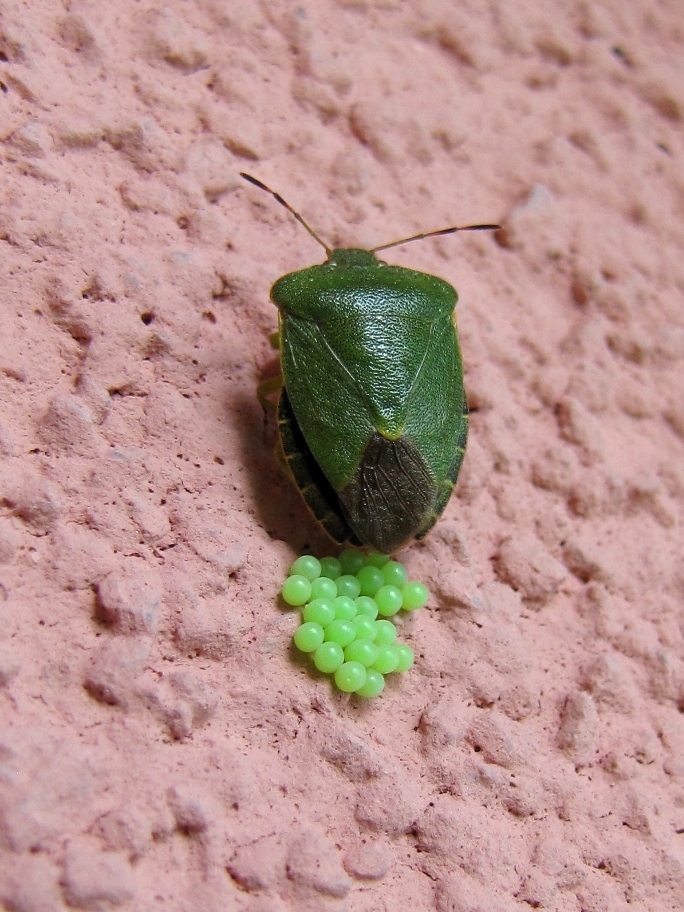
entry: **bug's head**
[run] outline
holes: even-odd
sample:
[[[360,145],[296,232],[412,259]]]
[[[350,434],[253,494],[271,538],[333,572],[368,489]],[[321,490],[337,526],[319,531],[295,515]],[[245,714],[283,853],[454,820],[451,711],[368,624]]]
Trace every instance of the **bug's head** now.
[[[349,267],[366,267],[379,264],[374,252],[358,248],[337,248],[330,251],[325,265],[331,265]]]

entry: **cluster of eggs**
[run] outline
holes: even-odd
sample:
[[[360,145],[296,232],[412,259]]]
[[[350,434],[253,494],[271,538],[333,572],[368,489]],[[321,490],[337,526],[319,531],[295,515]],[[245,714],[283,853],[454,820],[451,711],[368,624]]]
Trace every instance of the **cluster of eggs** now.
[[[376,552],[367,555],[349,548],[337,558],[327,557],[320,559],[305,554],[295,561],[281,591],[285,604],[301,608],[302,622],[294,634],[294,643],[300,651],[311,654],[315,666],[320,672],[333,675],[338,690],[373,698],[383,692],[385,674],[407,671],[412,666],[414,658],[411,648],[406,644],[396,642],[397,628],[390,619],[401,611],[408,612],[422,608],[430,596],[423,582],[409,581],[404,565]]]

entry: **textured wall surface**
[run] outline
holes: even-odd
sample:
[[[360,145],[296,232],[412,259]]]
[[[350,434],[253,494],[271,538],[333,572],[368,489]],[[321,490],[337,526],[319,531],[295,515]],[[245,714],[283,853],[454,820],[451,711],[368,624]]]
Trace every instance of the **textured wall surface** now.
[[[2,0],[0,14],[0,901],[11,912],[120,909],[179,912],[389,912],[398,908],[444,912],[661,912],[684,909],[684,33],[681,3],[653,0],[533,3],[432,0],[169,0],[165,7],[131,0]],[[247,169],[279,190],[329,242],[369,246],[445,225],[501,220],[502,233],[453,236],[387,252],[387,260],[438,274],[460,290],[458,312],[472,420],[470,445],[456,494],[432,536],[400,557],[433,590],[430,606],[405,622],[401,635],[416,650],[416,665],[370,704],[336,694],[295,658],[288,643],[297,620],[278,603],[277,591],[296,553],[333,553],[274,460],[274,423],[265,423],[254,392],[273,357],[267,341],[277,319],[267,291],[278,276],[321,260],[323,253],[283,209],[237,175]]]

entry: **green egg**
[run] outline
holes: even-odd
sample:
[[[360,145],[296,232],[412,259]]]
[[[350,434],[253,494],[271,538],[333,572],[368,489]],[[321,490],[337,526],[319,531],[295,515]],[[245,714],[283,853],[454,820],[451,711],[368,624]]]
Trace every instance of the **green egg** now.
[[[414,659],[413,650],[406,644],[397,644],[396,647],[398,654],[398,662],[396,670],[398,672],[403,672],[409,669],[413,665]]]
[[[337,595],[337,588],[335,582],[329,578],[321,576],[311,583],[311,599],[321,598],[334,599]]]
[[[369,617],[375,620],[378,615],[378,606],[373,598],[366,596],[358,596],[355,600],[357,608],[357,614],[361,614]]]
[[[369,597],[374,597],[377,591],[380,589],[384,582],[381,570],[376,567],[367,565],[361,568],[357,573],[357,577],[360,587],[360,594]]]
[[[318,598],[309,602],[302,611],[302,617],[305,622],[316,622],[324,628],[336,617],[334,600],[322,598]]]
[[[311,582],[319,577],[321,573],[321,565],[316,557],[309,555],[304,555],[296,559],[290,570],[290,575],[302,575]]]
[[[378,554],[380,553],[372,552],[365,557],[365,564],[376,567],[380,569],[386,565],[390,559],[388,555]]]
[[[395,615],[401,609],[403,598],[401,590],[392,585],[382,585],[375,594],[374,599],[378,607],[378,614],[384,617],[389,617]]]
[[[371,668],[366,669],[366,680],[362,687],[358,688],[355,692],[361,697],[370,698],[378,696],[382,693],[385,685],[384,678],[382,674]]]
[[[336,578],[342,574],[341,563],[336,557],[326,557],[321,559],[321,576],[334,581]]]
[[[402,587],[403,601],[403,608],[407,611],[412,611],[424,607],[428,600],[429,596],[429,592],[426,586],[420,582],[413,581],[407,583]]]
[[[374,620],[367,616],[361,615],[357,615],[352,621],[356,631],[356,639],[365,639],[373,641],[377,633]]]
[[[323,627],[319,624],[311,622],[306,622],[298,627],[294,635],[294,641],[298,649],[303,652],[308,653],[313,652],[319,648],[324,640],[324,632]]]
[[[343,648],[349,645],[356,637],[356,629],[351,621],[335,619],[325,629],[324,634],[325,640],[329,642],[336,642]]]
[[[389,561],[382,566],[381,571],[385,585],[392,585],[400,588],[406,584],[408,577],[406,570],[402,564],[396,561]]]
[[[341,691],[349,693],[356,691],[366,683],[367,677],[367,673],[366,668],[360,663],[355,661],[346,662],[339,667],[335,673],[335,682],[337,686]]]
[[[345,661],[349,662],[352,661],[360,662],[364,667],[369,667],[373,665],[377,658],[378,648],[370,639],[356,639],[346,647],[344,652],[345,656]]]
[[[334,599],[333,603],[335,610],[335,619],[351,620],[357,615],[357,607],[354,599],[348,597],[343,595],[339,595]]]
[[[383,619],[375,621],[376,629],[375,643],[379,645],[392,644],[396,640],[397,632],[396,628],[392,622]]]
[[[360,583],[355,576],[344,574],[337,578],[336,583],[338,595],[343,595],[353,599],[359,596],[361,589]]]
[[[304,575],[298,574],[287,578],[281,590],[282,597],[286,604],[295,607],[305,604],[311,598],[312,584]]]
[[[354,576],[364,564],[364,557],[362,553],[353,549],[346,549],[340,556],[339,560],[341,567],[341,573],[345,575],[350,575]]]
[[[328,674],[334,673],[344,662],[344,652],[339,643],[333,642],[323,642],[314,653],[313,658],[314,664],[317,669],[323,673]]]

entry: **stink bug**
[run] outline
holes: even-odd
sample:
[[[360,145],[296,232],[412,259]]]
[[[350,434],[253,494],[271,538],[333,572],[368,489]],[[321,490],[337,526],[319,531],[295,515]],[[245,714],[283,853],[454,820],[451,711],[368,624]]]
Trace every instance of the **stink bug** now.
[[[254,177],[243,173],[244,179],[275,197],[326,250],[326,262],[281,277],[271,288],[271,299],[280,311],[278,336],[282,375],[260,387],[260,400],[281,387],[277,411],[281,454],[311,511],[333,540],[391,554],[414,539],[422,539],[442,514],[453,490],[464,454],[469,426],[461,359],[454,314],[458,294],[450,284],[432,275],[385,263],[376,257],[377,252],[415,240],[467,230],[496,230],[493,224],[452,227],[410,237],[371,249],[329,248],[283,198]]]

